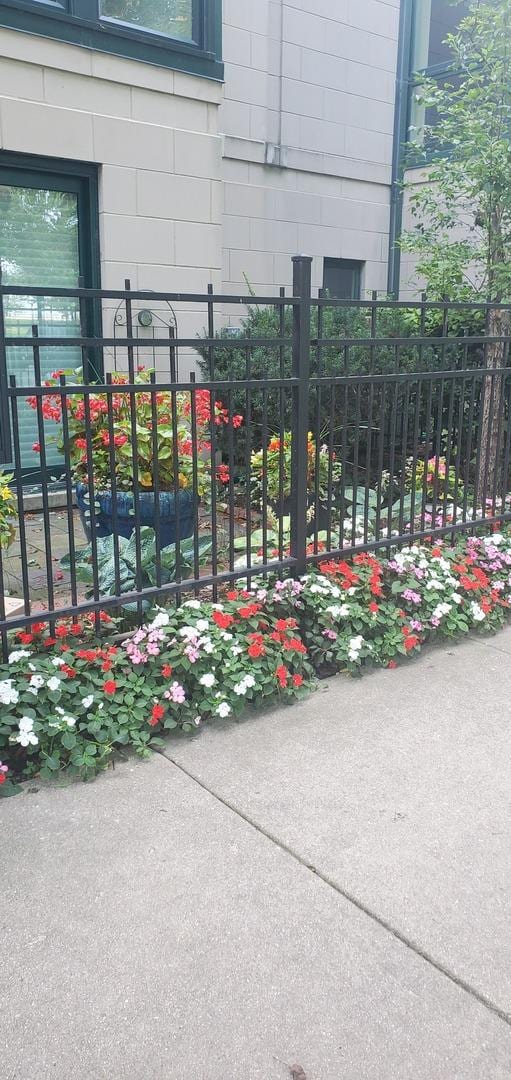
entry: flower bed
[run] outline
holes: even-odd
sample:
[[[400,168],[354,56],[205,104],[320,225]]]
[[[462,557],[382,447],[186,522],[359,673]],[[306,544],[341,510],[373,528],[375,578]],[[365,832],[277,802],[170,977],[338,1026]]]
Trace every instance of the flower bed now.
[[[0,795],[14,793],[13,776],[52,776],[63,770],[87,779],[106,766],[115,752],[129,746],[144,757],[163,743],[162,734],[175,728],[190,733],[204,722],[239,714],[246,706],[291,699],[313,687],[315,673],[342,671],[357,675],[375,666],[395,667],[399,659],[418,653],[424,642],[444,636],[451,637],[475,630],[494,631],[502,625],[511,607],[511,530],[487,536],[469,537],[451,547],[446,544],[415,544],[396,551],[388,561],[362,552],[349,561],[327,559],[303,578],[256,582],[251,592],[232,587],[217,605],[191,598],[176,610],[156,610],[151,621],[120,645],[111,645],[112,622],[106,614],[101,622],[107,638],[92,638],[92,621],[61,623],[51,638],[44,624],[34,624],[29,631],[20,632],[7,664],[0,666]]]

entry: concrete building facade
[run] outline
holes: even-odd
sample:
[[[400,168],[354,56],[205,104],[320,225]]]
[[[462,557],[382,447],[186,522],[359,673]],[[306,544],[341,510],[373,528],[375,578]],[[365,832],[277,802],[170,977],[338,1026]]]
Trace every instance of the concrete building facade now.
[[[412,58],[423,67],[438,61],[438,41],[448,0],[252,0],[23,0],[0,0],[0,253],[5,281],[29,284],[70,284],[80,276],[86,284],[122,289],[126,278],[138,289],[203,292],[211,282],[216,292],[271,291],[291,283],[291,256],[300,251],[313,256],[313,285],[338,295],[355,296],[374,289],[385,293],[400,271],[389,272],[389,238],[393,251],[400,210],[396,202],[400,144],[407,131]],[[193,336],[204,324],[204,309],[186,307],[176,311],[181,336]],[[49,244],[56,257],[43,257]]]
[[[334,270],[333,259],[359,264],[361,289],[387,289],[389,217],[399,13],[399,0],[284,0],[259,0],[224,0],[225,91],[219,121],[223,136],[223,277],[230,291],[242,287],[245,274],[255,288],[289,283],[289,256],[299,251],[313,255],[313,284],[322,287],[326,269]]]

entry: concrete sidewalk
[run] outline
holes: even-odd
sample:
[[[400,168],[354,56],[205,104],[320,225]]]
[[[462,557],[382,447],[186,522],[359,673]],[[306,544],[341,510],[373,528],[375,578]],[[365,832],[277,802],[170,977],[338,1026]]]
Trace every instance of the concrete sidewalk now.
[[[291,1063],[300,1063],[308,1080],[494,1080],[511,1077],[511,859],[509,851],[511,632],[428,653],[395,672],[383,671],[360,681],[333,678],[300,705],[206,730],[193,740],[170,740],[166,756],[120,766],[93,784],[34,789],[0,804],[2,887],[0,891],[1,991],[0,1058],[4,1080],[289,1080]]]

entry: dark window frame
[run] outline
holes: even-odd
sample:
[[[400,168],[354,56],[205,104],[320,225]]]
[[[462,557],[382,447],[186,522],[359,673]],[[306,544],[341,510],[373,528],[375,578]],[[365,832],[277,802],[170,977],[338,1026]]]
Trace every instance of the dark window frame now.
[[[99,0],[0,0],[0,25],[78,45],[83,47],[198,75],[219,81],[223,80],[223,66],[221,58],[222,24],[222,0],[192,0],[192,10],[194,41],[189,41],[101,16]]]
[[[328,268],[333,270],[338,269],[351,270],[353,274],[353,296],[344,298],[349,299],[361,299],[361,294],[362,274],[365,261],[361,260],[348,259],[340,257],[324,257],[323,262],[323,292],[328,293],[333,297],[337,298],[333,292],[325,284],[325,272]]]
[[[101,289],[99,230],[98,167],[93,164],[0,151],[0,184],[36,188],[47,188],[76,194],[78,203],[78,242],[80,281],[86,288]],[[0,464],[10,461],[10,437],[5,435],[10,422],[7,405],[7,372],[2,349],[0,356],[0,392],[2,399],[0,422]],[[102,336],[101,301],[88,301],[82,313],[84,328],[88,336]],[[101,377],[103,373],[103,357],[89,354],[87,358],[89,366],[89,377]],[[24,471],[35,482],[40,474],[38,468]]]

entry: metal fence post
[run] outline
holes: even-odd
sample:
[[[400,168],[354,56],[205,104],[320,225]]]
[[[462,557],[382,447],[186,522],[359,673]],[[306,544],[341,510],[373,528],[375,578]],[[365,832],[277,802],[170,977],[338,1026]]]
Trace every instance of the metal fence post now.
[[[293,388],[292,433],[292,475],[290,541],[290,554],[296,561],[296,573],[301,574],[306,573],[307,523],[308,496],[307,487],[308,458],[309,402],[311,297],[311,271],[312,257],[300,255],[293,257],[293,294],[298,300],[293,309],[292,375],[299,381]]]
[[[8,389],[7,358],[5,340],[4,303],[2,284],[2,270],[0,265],[0,464],[9,463],[12,459],[11,431],[10,424],[9,401]]]

